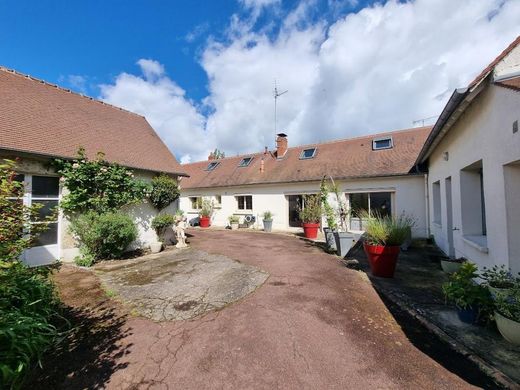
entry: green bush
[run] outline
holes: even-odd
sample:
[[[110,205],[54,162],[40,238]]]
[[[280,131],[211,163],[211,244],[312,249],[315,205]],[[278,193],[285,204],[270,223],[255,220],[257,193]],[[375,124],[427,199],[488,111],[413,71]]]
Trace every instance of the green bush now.
[[[97,260],[119,258],[123,253],[129,244],[137,238],[137,228],[129,216],[119,212],[112,212],[101,214],[90,212],[73,219],[71,225],[71,230],[75,237],[78,239],[83,250],[90,254]]]
[[[266,221],[272,221],[273,219],[273,213],[270,211],[265,211],[263,214],[263,220]]]
[[[84,267],[90,267],[94,264],[96,260],[94,256],[91,254],[87,252],[88,253],[82,253],[74,258],[74,261],[76,265]]]
[[[177,181],[165,174],[160,174],[152,179],[152,186],[149,198],[152,204],[159,210],[163,209],[179,198],[180,194]]]
[[[300,219],[303,223],[317,223],[321,222],[322,212],[321,198],[317,195],[304,195],[303,198],[304,203],[304,207],[299,211],[299,215]]]
[[[155,231],[158,237],[159,241],[163,242],[164,238],[164,234],[167,228],[173,226],[175,220],[175,216],[170,214],[159,214],[153,218],[151,225]]]
[[[18,262],[0,261],[0,388],[20,388],[25,375],[30,367],[41,358],[42,354],[56,343],[60,332],[55,325],[59,323],[65,324],[59,310],[59,303],[54,286],[49,278],[49,270],[45,268],[29,268]]]

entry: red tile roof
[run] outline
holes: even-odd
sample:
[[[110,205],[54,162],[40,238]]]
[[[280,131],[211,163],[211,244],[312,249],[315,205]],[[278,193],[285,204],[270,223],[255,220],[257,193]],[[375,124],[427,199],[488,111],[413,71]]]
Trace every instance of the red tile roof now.
[[[134,168],[172,173],[182,172],[181,166],[144,117],[88,97],[80,95],[59,87],[5,68],[0,66],[0,149],[23,152],[47,156],[55,156],[69,158],[75,157],[79,146],[85,147],[88,157],[95,157],[98,151],[104,152],[107,160]]]
[[[314,181],[320,180],[325,175],[329,175],[335,178],[353,178],[407,175],[412,171],[416,158],[432,127],[421,127],[348,139],[289,148],[283,159],[277,159],[270,151],[268,154],[258,153],[215,160],[220,163],[213,171],[206,171],[209,161],[203,161],[182,165],[182,169],[189,174],[190,178],[183,178],[181,182],[182,188],[188,189],[275,183]],[[372,151],[372,139],[391,136],[393,140],[394,148]],[[317,147],[315,157],[311,159],[300,160],[301,150]],[[250,156],[255,157],[248,167],[238,167],[241,160]],[[264,172],[261,172],[261,163],[264,157]]]

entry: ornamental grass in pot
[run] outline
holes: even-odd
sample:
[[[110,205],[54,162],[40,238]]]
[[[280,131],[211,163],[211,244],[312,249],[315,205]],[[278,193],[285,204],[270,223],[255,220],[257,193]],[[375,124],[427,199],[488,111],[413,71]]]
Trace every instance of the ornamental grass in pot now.
[[[273,214],[269,211],[265,211],[263,214],[263,221],[264,231],[267,232],[271,232],[272,230]]]
[[[409,236],[411,227],[414,225],[414,220],[410,217],[403,214],[398,217],[390,216],[382,216],[376,213],[371,213],[366,212],[361,216],[365,221],[365,228],[364,249],[369,261],[372,274],[380,277],[393,278],[401,246]]]
[[[213,213],[213,203],[208,199],[203,199],[202,202],[201,209],[199,213],[199,226],[202,228],[207,228],[211,225],[210,224],[211,217]]]
[[[239,227],[239,216],[237,215],[232,215],[228,217],[228,219],[230,224],[231,230],[237,230]]]
[[[491,312],[492,302],[488,289],[483,285],[476,283],[475,280],[478,276],[476,265],[470,262],[464,262],[461,266],[459,270],[451,275],[449,281],[443,284],[442,289],[447,300],[455,305],[459,319],[463,322],[468,323],[476,323],[480,318],[484,318]]]
[[[303,228],[305,237],[311,239],[316,239],[320,225],[322,213],[321,201],[318,195],[304,195],[304,207],[300,210],[299,215]]]
[[[495,315],[494,315],[498,330],[507,341],[516,345],[520,345],[520,282],[515,281],[514,285],[509,289],[507,294],[498,294],[495,301]]]

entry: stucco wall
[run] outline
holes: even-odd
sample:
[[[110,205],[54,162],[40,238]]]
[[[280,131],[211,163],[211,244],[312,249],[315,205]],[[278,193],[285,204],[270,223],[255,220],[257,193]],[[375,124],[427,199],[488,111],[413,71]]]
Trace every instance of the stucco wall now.
[[[253,195],[253,213],[256,217],[257,222],[252,228],[262,229],[262,215],[264,211],[270,211],[274,214],[273,221],[273,229],[285,231],[299,229],[289,227],[289,214],[287,195],[293,195],[319,192],[320,182],[310,182],[308,183],[290,183],[271,185],[258,185],[239,187],[226,187],[210,189],[181,189],[180,209],[184,211],[190,218],[196,218],[199,211],[191,209],[190,197],[213,197],[218,194],[222,197],[221,208],[216,209],[212,219],[212,224],[216,226],[228,226],[228,216],[233,214],[242,216],[249,213],[240,212],[237,208],[236,195]],[[423,175],[402,177],[362,179],[337,182],[342,193],[357,192],[394,192],[392,200],[394,214],[398,215],[404,212],[416,218],[416,225],[413,230],[413,235],[417,237],[427,237],[425,186],[425,179]]]
[[[437,243],[445,252],[449,254],[449,237],[445,179],[451,176],[453,215],[453,244],[455,257],[465,257],[481,266],[491,266],[495,264],[504,264],[510,266],[516,272],[520,271],[520,258],[516,255],[512,257],[508,254],[516,251],[514,240],[519,241],[520,235],[516,234],[516,238],[508,235],[507,224],[508,214],[520,208],[520,195],[516,193],[516,199],[510,198],[506,209],[506,186],[513,180],[518,180],[518,176],[513,173],[507,181],[504,179],[507,168],[515,167],[520,160],[520,132],[513,133],[513,122],[520,119],[520,93],[499,86],[488,86],[473,102],[436,148],[429,159],[429,169],[428,184],[431,192],[433,182],[440,181],[441,189],[441,219],[440,224],[431,223],[431,231]],[[462,195],[461,186],[461,169],[482,160],[484,199],[485,197],[485,215],[487,230],[487,246],[474,245],[472,241],[467,239],[463,226],[463,206],[475,201],[477,193]],[[433,215],[433,201],[429,201],[430,215]]]

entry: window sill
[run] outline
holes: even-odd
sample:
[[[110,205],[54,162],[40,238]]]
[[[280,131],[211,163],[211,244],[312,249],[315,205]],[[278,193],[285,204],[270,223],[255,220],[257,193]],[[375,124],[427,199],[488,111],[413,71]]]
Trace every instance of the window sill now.
[[[237,210],[232,214],[248,215],[253,214],[253,210]]]
[[[489,251],[487,245],[487,237],[482,235],[467,235],[462,237],[464,241],[464,242],[473,247],[479,251],[483,253],[488,253]]]

